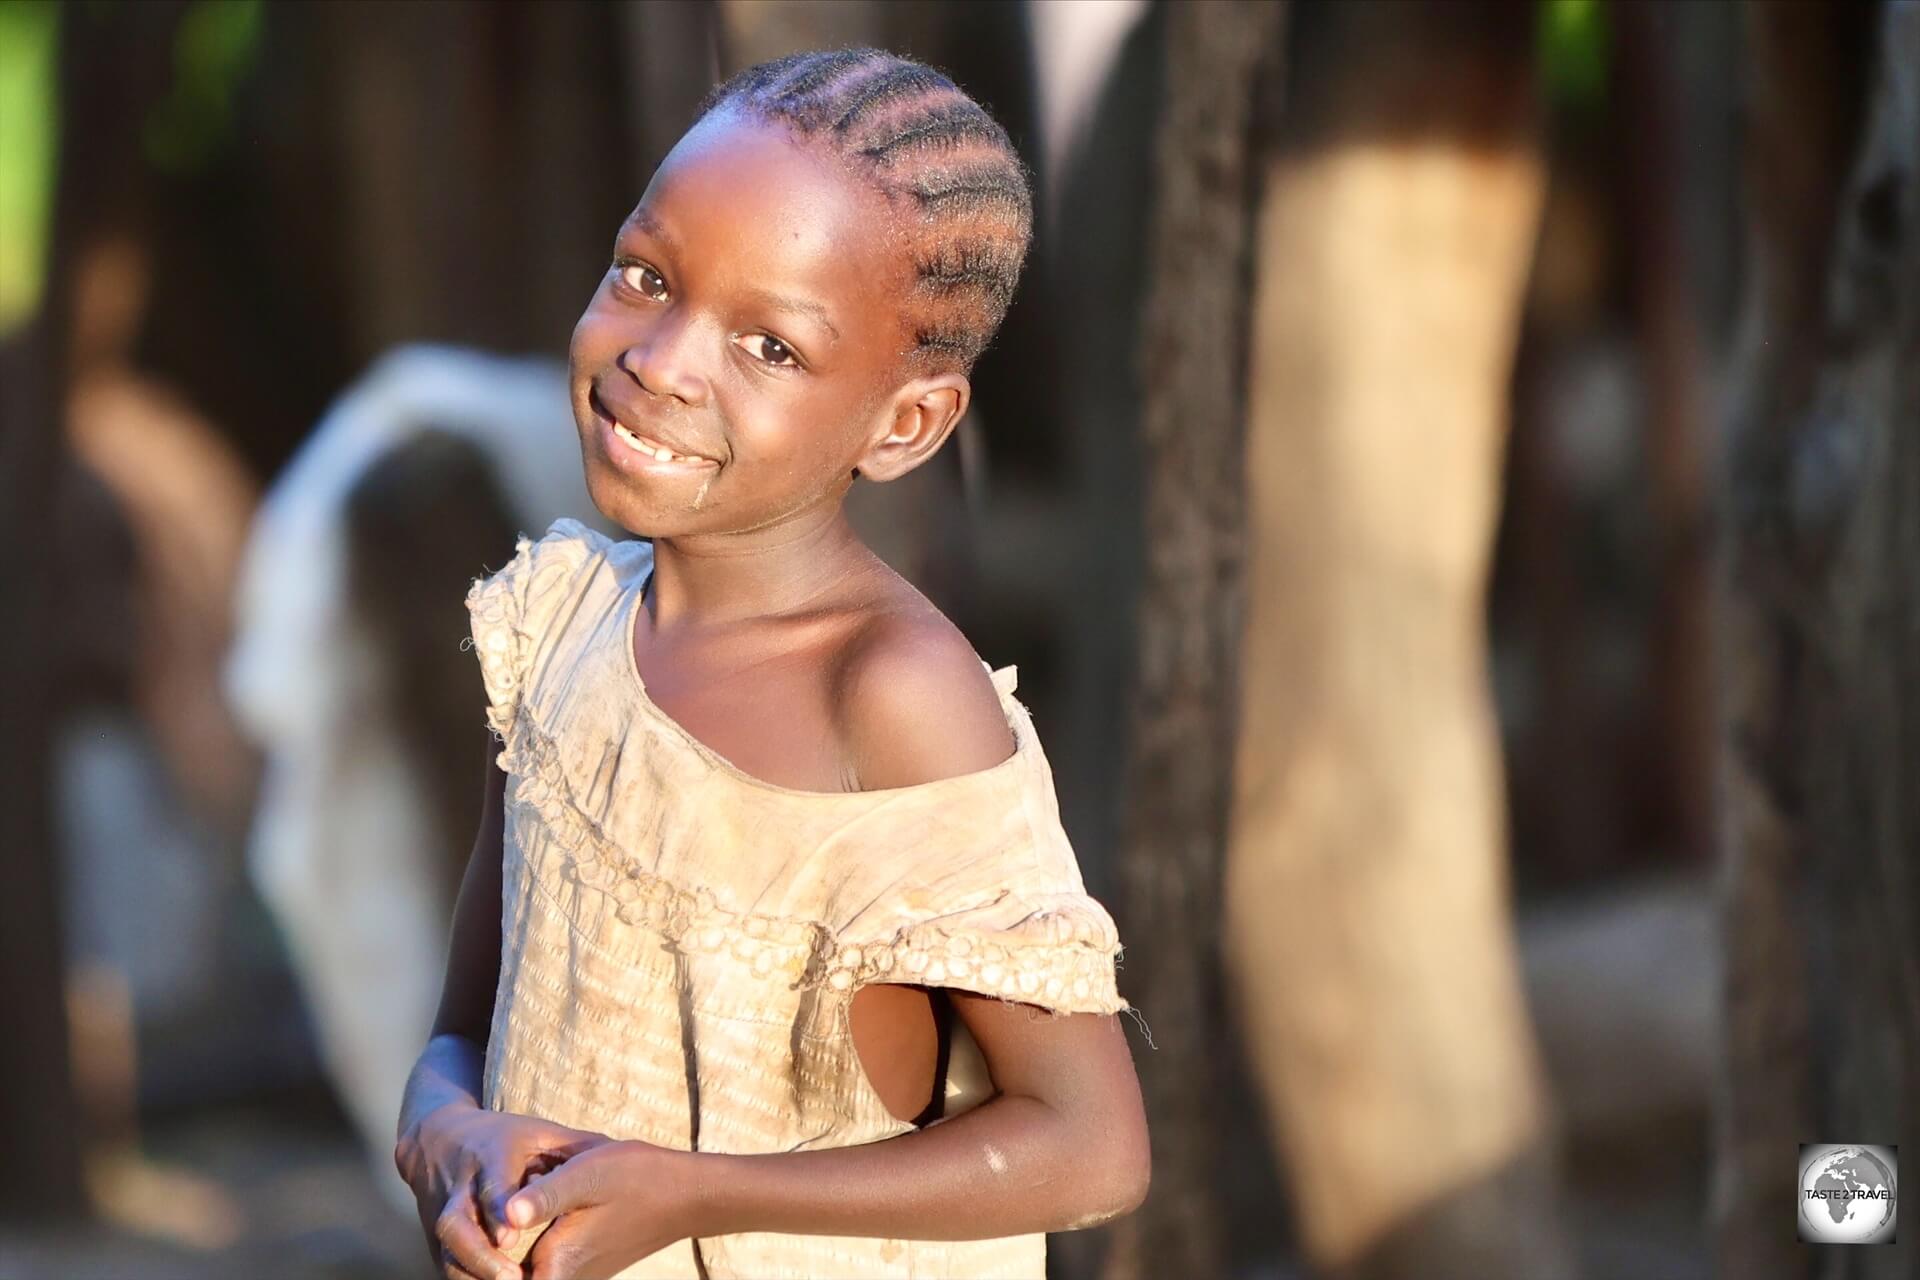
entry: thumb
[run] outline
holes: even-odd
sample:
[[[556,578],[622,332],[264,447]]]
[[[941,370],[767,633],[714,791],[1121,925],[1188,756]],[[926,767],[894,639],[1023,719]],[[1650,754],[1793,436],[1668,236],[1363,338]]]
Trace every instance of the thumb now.
[[[563,1164],[551,1172],[538,1176],[508,1200],[505,1214],[512,1225],[523,1227],[552,1220],[564,1213],[598,1203],[601,1189],[596,1163],[583,1156]]]

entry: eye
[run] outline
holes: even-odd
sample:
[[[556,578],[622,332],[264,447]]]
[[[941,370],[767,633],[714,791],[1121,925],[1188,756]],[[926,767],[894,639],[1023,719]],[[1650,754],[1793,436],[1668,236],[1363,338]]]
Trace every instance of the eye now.
[[[778,338],[765,333],[752,333],[739,336],[735,341],[757,359],[773,367],[799,367],[797,357],[790,347]]]
[[[651,266],[635,261],[626,261],[618,264],[619,275],[627,286],[650,300],[663,302],[668,300],[668,290],[663,276]]]

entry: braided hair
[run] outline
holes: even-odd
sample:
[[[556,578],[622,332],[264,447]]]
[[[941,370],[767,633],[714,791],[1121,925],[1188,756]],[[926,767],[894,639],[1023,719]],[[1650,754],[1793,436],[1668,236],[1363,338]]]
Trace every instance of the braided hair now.
[[[1012,300],[1032,237],[1032,194],[1027,170],[1000,123],[947,77],[926,65],[879,49],[850,48],[794,54],[745,69],[712,90],[700,107],[699,118],[726,107],[743,109],[762,118],[786,122],[805,138],[821,141],[868,178],[896,209],[904,210],[905,240],[912,259],[913,281],[903,316],[914,343],[907,356],[923,368],[969,370],[990,341]]]

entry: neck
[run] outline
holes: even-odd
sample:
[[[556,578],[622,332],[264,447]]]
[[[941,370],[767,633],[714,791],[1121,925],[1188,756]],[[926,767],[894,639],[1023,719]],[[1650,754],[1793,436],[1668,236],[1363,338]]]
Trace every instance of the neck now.
[[[654,631],[697,630],[748,619],[795,613],[851,576],[870,569],[877,559],[854,532],[839,503],[797,518],[741,533],[692,535],[653,538],[654,563],[645,603]]]

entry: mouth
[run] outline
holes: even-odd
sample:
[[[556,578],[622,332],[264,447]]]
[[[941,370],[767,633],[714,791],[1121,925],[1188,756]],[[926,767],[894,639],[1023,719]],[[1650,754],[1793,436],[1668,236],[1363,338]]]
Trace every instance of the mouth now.
[[[591,407],[611,441],[609,451],[618,466],[623,459],[646,471],[692,474],[716,470],[720,464],[716,459],[676,451],[663,442],[637,432],[619,421],[601,400],[595,390],[590,389],[589,396]]]

